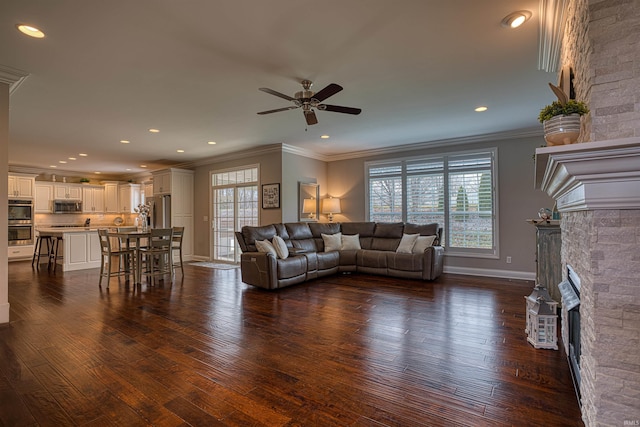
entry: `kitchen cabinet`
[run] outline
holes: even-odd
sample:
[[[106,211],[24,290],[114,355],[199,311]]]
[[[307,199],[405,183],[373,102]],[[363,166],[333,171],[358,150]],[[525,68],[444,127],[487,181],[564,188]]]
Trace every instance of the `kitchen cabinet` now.
[[[84,185],[82,189],[82,197],[83,203],[82,208],[84,213],[104,213],[104,199],[105,191],[104,187],[100,186],[90,186]]]
[[[147,181],[149,182],[144,182],[143,185],[141,193],[141,202],[144,203],[146,202],[146,199],[153,197],[153,181]]]
[[[36,182],[35,187],[35,198],[34,209],[35,213],[52,213],[52,203],[54,192],[54,187],[53,183],[45,182]]]
[[[161,171],[163,172],[153,173],[153,195],[160,195],[171,194],[171,185],[172,171]]]
[[[34,249],[34,245],[21,245],[19,246],[8,246],[7,256],[9,260],[13,260],[30,259],[33,257]]]
[[[83,200],[82,187],[84,187],[80,184],[58,183],[54,183],[54,199],[59,200],[57,199]]]
[[[120,212],[127,213],[135,213],[135,210],[141,202],[140,185],[138,184],[121,184],[119,187],[119,202]]]
[[[120,213],[119,200],[119,182],[104,182],[104,213]]]
[[[34,198],[34,191],[35,175],[23,174],[8,174],[8,198]]]

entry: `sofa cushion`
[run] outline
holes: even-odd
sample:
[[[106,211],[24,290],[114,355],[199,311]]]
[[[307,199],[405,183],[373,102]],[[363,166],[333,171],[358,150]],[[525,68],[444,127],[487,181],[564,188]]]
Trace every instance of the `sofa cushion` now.
[[[270,253],[275,257],[277,257],[277,253],[273,245],[270,241],[266,240],[262,240],[264,241],[257,241],[255,242],[255,246],[258,252],[265,253]]]
[[[278,280],[296,277],[297,276],[305,276],[307,269],[307,258],[303,256],[296,256],[292,257],[289,257],[285,259],[277,259],[277,276]]]
[[[313,236],[309,227],[308,223],[286,223],[285,226],[288,233],[289,239],[294,240],[307,239],[311,239]]]
[[[293,248],[298,249],[309,252],[316,252],[317,250],[315,240],[312,238],[307,238],[309,239],[291,240],[291,241]]]
[[[361,249],[359,234],[353,235],[344,235],[344,233],[341,237],[341,245],[340,249],[343,250],[357,250]]]
[[[412,253],[413,248],[419,235],[417,234],[403,234],[400,242],[396,250],[397,253],[403,253],[408,254]]]
[[[360,237],[360,244],[363,249],[371,249],[372,238],[374,233],[375,227],[376,222],[353,222],[349,223],[340,223],[342,233],[348,235],[354,235],[358,234]]]
[[[389,269],[407,271],[422,271],[423,265],[424,256],[416,254],[396,253],[390,252],[386,252],[386,256],[387,266]]]
[[[336,268],[339,264],[340,253],[336,251],[330,252],[320,252],[316,253],[317,259],[317,267],[318,271],[331,269]]]
[[[289,251],[285,242],[282,237],[278,236],[274,236],[272,243],[278,258],[282,259],[286,259],[289,255]]]
[[[426,236],[437,235],[439,225],[437,223],[433,223],[421,225],[409,223],[405,224],[404,233],[409,234],[419,234],[422,236]]]
[[[285,225],[281,223],[277,223],[279,224],[273,224],[276,229],[276,231],[277,235],[281,237],[282,239],[286,241],[290,239],[290,238]]]
[[[339,233],[341,231],[339,223],[310,223],[308,224],[314,238],[321,238],[322,234],[327,234],[327,235]]]
[[[342,233],[328,234],[321,234],[324,245],[324,252],[327,252],[340,250],[342,245],[341,241]]]
[[[387,251],[369,250],[361,250],[357,251],[356,262],[358,267],[365,267],[377,269],[380,268],[387,268],[387,256],[386,258]]]
[[[433,235],[434,236],[418,236],[412,250],[412,253],[421,253],[425,251],[427,247],[432,246],[437,236]]]
[[[242,229],[242,234],[246,244],[249,252],[254,252],[257,250],[255,244],[256,240],[271,240],[276,234],[276,229],[274,225],[268,225],[264,226],[244,226]]]
[[[376,223],[374,231],[374,237],[389,238],[394,238],[401,239],[403,234],[404,228],[404,223],[400,222],[398,223]]]

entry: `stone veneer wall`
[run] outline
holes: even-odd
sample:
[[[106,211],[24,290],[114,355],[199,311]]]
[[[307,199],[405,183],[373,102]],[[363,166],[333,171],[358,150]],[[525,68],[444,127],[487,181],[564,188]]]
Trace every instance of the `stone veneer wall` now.
[[[587,427],[640,423],[640,291],[640,210],[597,210],[599,211],[562,212],[562,258],[566,276],[566,263],[572,265],[582,280],[581,307],[581,329],[582,355],[581,359],[583,418]],[[591,111],[583,120],[584,131],[581,141],[604,141],[612,139],[640,136],[640,21],[640,0],[570,0],[560,63],[574,67],[576,98],[587,103]]]
[[[587,426],[606,425],[623,425],[624,421],[640,420],[640,321],[640,216],[640,210],[596,210],[564,213],[562,221],[563,244],[562,249],[563,268],[569,263],[581,277],[581,335],[582,355],[581,360],[583,419]]]

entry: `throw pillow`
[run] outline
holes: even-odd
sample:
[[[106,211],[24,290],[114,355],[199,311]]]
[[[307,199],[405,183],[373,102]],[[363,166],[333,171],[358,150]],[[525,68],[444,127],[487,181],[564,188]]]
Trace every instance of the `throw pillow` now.
[[[356,235],[342,235],[341,242],[341,250],[357,250],[361,249],[360,241],[359,238],[359,234],[354,234]]]
[[[284,240],[279,236],[274,236],[272,240],[272,243],[278,258],[282,259],[286,259],[289,255],[289,251]]]
[[[263,241],[256,240],[255,243],[256,249],[257,247],[258,252],[265,253],[271,253],[274,257],[278,257],[274,247],[270,241],[266,240],[261,240]]]
[[[327,252],[333,251],[340,250],[341,246],[341,233],[339,232],[334,234],[321,234],[324,244],[324,251]]]
[[[412,253],[416,254],[417,253],[421,253],[425,251],[427,247],[432,246],[436,238],[435,234],[431,236],[420,236],[417,238],[412,250]]]
[[[417,234],[403,234],[399,245],[396,250],[396,253],[400,253],[411,254],[414,246],[419,235]]]

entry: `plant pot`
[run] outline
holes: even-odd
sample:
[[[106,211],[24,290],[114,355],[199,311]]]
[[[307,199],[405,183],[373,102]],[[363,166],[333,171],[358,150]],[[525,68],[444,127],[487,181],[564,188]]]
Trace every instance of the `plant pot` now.
[[[543,122],[544,130],[544,137],[548,146],[551,146],[567,144],[572,144],[577,141],[580,134],[581,126],[579,114],[572,114],[568,115],[563,115],[555,116]]]

